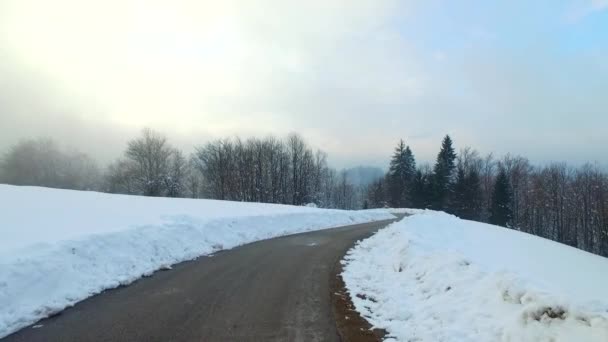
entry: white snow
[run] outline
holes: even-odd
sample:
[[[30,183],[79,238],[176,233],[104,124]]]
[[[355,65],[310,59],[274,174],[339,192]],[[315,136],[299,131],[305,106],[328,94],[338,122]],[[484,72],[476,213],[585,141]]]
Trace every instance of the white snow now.
[[[608,342],[608,259],[525,233],[486,224],[462,220],[444,213],[427,211],[418,213],[393,224],[355,246],[345,257],[343,277],[356,309],[374,326],[388,330],[388,340],[397,341],[597,341]]]
[[[268,204],[205,200],[155,198],[41,188],[0,185],[0,338],[104,290],[133,282],[143,276],[176,263],[255,241],[290,234],[345,225],[394,218],[388,211],[346,211]]]

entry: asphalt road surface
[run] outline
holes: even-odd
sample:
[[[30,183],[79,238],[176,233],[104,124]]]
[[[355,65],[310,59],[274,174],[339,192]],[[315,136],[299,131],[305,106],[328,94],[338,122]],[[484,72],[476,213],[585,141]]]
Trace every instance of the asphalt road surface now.
[[[31,341],[79,341],[332,341],[339,341],[332,310],[330,285],[337,263],[356,241],[368,237],[391,221],[382,221],[288,236],[257,242],[174,266],[172,270],[157,272],[151,277],[140,280],[128,286],[108,291],[84,301],[54,317],[39,322],[5,338],[2,342]]]

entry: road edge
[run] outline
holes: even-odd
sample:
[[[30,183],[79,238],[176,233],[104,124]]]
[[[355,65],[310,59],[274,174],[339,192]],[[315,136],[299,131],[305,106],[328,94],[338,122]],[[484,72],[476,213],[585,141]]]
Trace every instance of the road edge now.
[[[383,341],[388,334],[387,330],[374,328],[355,308],[349,292],[346,288],[342,275],[343,271],[342,257],[335,264],[331,275],[330,284],[330,299],[335,322],[338,335],[341,341],[356,342],[376,342]],[[393,223],[401,220],[409,214],[394,214],[396,219],[388,222],[387,226]]]
[[[372,325],[356,311],[342,277],[343,268],[340,259],[336,264],[333,271],[330,285],[332,309],[338,335],[341,341],[358,342],[378,342],[383,340],[387,333],[384,329],[373,329]]]
[[[342,277],[343,268],[342,261],[345,257],[341,257],[335,264],[331,275],[329,287],[333,314],[336,327],[340,341],[349,342],[376,342],[383,341],[388,334],[387,330],[374,328],[356,309]],[[395,222],[400,221],[409,214],[393,214],[397,218],[387,222],[387,226]]]

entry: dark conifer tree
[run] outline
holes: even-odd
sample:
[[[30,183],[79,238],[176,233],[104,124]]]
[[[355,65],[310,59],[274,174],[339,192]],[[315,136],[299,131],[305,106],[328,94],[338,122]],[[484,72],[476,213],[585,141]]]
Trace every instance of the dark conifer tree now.
[[[456,178],[453,190],[453,193],[451,201],[451,205],[452,213],[457,216],[461,218],[466,219],[466,211],[467,179],[464,168],[458,166],[456,174]]]
[[[464,168],[458,167],[451,203],[452,210],[454,214],[461,218],[471,220],[478,220],[481,212],[482,198],[481,184],[478,172],[474,169],[472,169],[467,173]]]
[[[453,189],[454,182],[453,182],[455,167],[456,154],[454,150],[452,141],[448,134],[442,141],[442,146],[437,158],[437,160],[433,170],[432,187],[432,209],[441,210],[448,212],[452,212],[449,203],[449,197]]]
[[[492,202],[490,210],[490,223],[501,226],[510,227],[512,222],[512,215],[511,202],[512,196],[510,190],[510,184],[509,179],[504,168],[501,168],[497,176],[492,196]]]
[[[389,186],[390,204],[394,207],[406,207],[411,205],[409,189],[415,174],[415,160],[412,152],[408,145],[406,147],[402,139],[396,148],[390,163],[389,176]]]
[[[411,190],[412,207],[419,209],[426,209],[431,207],[432,188],[431,185],[431,174],[420,169],[419,168],[416,172],[412,183]]]
[[[366,201],[365,199],[363,203],[363,207],[362,209],[366,210],[370,208],[369,206],[369,202],[366,198]]]
[[[386,203],[385,188],[385,183],[384,178],[380,178],[368,186],[367,191],[366,201],[367,201],[370,208],[380,208],[384,207]]]
[[[475,220],[479,220],[481,216],[482,211],[483,199],[483,195],[481,183],[481,178],[478,171],[476,169],[472,169],[467,176],[466,204],[467,202],[466,211],[464,214],[466,219]]]

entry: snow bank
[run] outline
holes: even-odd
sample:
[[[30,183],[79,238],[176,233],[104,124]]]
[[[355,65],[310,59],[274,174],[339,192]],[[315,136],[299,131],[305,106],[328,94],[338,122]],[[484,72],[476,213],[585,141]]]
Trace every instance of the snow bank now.
[[[8,334],[106,289],[129,283],[143,276],[176,263],[255,241],[283,235],[358,223],[395,218],[386,212],[325,210],[305,207],[207,200],[153,198],[40,188],[0,185],[0,317],[0,337]]]
[[[416,214],[423,213],[426,211],[422,209],[398,208],[390,208],[388,209],[387,209],[390,213],[397,214],[413,215]]]
[[[463,220],[443,213],[427,211],[408,217],[384,229],[355,246],[345,258],[343,277],[356,308],[375,327],[386,329],[389,334],[388,340],[405,341],[608,341],[608,259],[524,233],[495,226]]]

